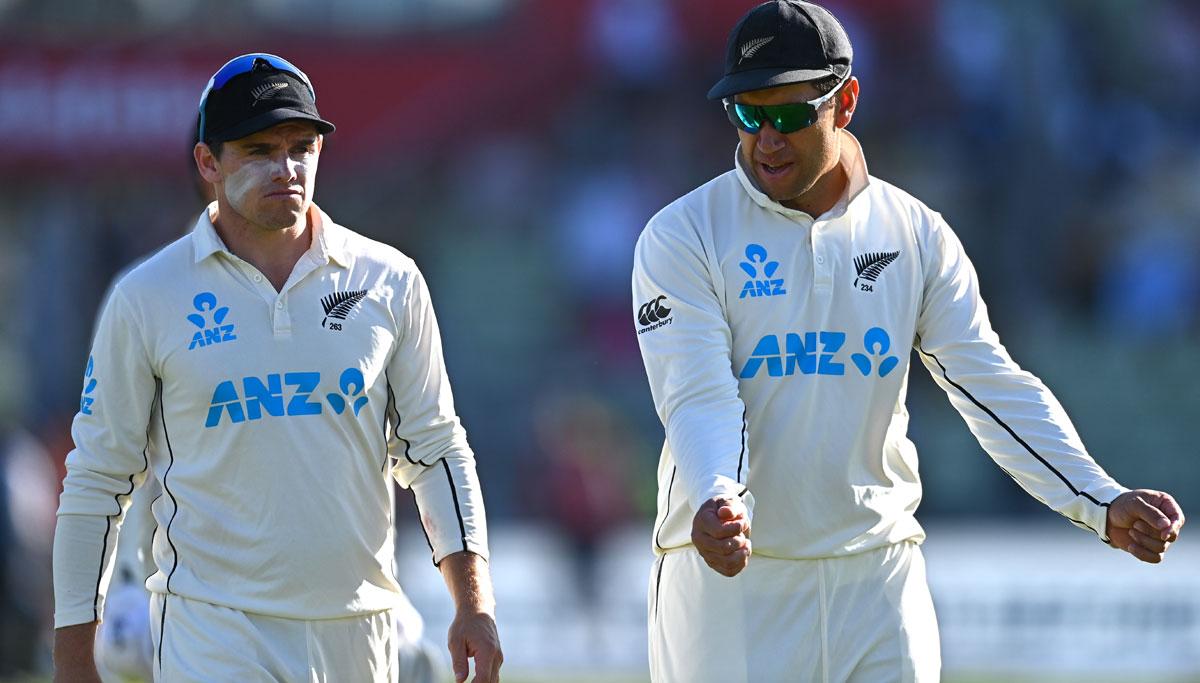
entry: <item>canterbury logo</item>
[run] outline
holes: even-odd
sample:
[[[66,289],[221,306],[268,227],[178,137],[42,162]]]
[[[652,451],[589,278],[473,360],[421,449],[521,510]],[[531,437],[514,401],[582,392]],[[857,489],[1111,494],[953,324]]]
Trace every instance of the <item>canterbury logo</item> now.
[[[885,268],[899,257],[900,251],[892,252],[877,252],[865,253],[855,258],[854,262],[858,276],[854,282],[855,286],[859,286],[862,291],[873,291],[873,287],[866,282],[874,283]],[[860,285],[859,280],[867,281]]]
[[[638,316],[639,323],[643,326],[648,326],[659,322],[666,319],[671,314],[671,309],[663,306],[661,302],[666,299],[666,295],[661,295],[641,306]]]
[[[355,290],[357,291],[338,292],[328,295],[320,300],[325,313],[325,318],[321,321],[324,328],[330,317],[344,321],[356,305],[366,297],[366,290]],[[341,326],[337,323],[331,323],[329,329],[341,330]]]
[[[262,100],[267,98],[274,97],[277,92],[288,87],[288,83],[284,82],[278,82],[276,83],[268,83],[257,87],[252,90],[251,94],[254,100],[252,106],[254,106]]]
[[[741,62],[752,57],[764,46],[772,41],[775,36],[769,36],[769,37],[753,39],[743,44],[740,49],[741,58],[738,62],[739,66]]]

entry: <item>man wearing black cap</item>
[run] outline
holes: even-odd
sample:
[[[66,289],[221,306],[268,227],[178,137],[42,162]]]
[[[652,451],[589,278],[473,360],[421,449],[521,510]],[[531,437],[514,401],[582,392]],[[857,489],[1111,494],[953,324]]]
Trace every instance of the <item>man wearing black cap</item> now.
[[[1124,489],[1091,460],[1062,407],[1040,381],[1014,364],[991,328],[972,265],[941,216],[898,188],[868,175],[860,144],[847,130],[860,96],[850,41],[838,21],[819,5],[793,0],[773,0],[751,10],[730,33],[724,76],[708,94],[721,101],[740,138],[734,168],[673,203],[652,218],[636,245],[633,288],[636,329],[656,407],[665,428],[648,611],[652,678],[657,682],[937,681],[941,665],[937,629],[919,546],[925,534],[913,515],[921,496],[915,447],[907,438],[905,396],[910,344],[991,457],[1027,491],[1078,526],[1146,562],[1159,562],[1185,519],[1176,502],[1165,492]]]
[[[457,679],[466,680],[469,657],[476,661],[476,681],[496,681],[502,659],[494,619],[483,505],[472,453],[455,412],[427,287],[414,263],[400,252],[337,225],[311,201],[324,137],[334,126],[320,117],[306,74],[276,55],[252,54],[233,59],[214,75],[201,98],[196,165],[217,196],[190,233],[137,266],[114,286],[97,327],[67,467],[55,539],[56,681],[97,680],[91,652],[118,529],[131,492],[152,470],[164,493],[154,504],[156,572],[150,578],[155,679],[168,681],[315,680],[394,681],[397,672],[393,609],[397,604],[389,475],[413,489],[429,544],[458,608],[448,639]]]

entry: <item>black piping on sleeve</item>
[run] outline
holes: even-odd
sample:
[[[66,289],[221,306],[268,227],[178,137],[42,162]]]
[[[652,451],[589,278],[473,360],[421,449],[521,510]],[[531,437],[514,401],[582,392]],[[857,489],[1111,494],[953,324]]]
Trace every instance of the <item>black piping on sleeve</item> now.
[[[989,408],[977,399],[962,386],[949,378],[948,373],[945,367],[937,356],[924,350],[920,345],[919,336],[917,350],[922,354],[934,360],[942,371],[943,376],[947,382],[956,388],[969,400],[1000,426],[1019,444],[1032,456],[1041,463],[1059,479],[1063,482],[1074,495],[1083,497],[1097,505],[1108,508],[1108,503],[1102,503],[1091,495],[1075,486],[1058,470],[1039,454],[1006,423],[1002,420]]]
[[[409,452],[411,447],[411,443],[400,435],[399,430],[401,423],[401,419],[396,402],[390,379],[385,371],[384,375],[388,394],[388,399],[387,408],[391,410],[394,418],[394,423],[392,432],[397,439],[405,443],[404,457],[410,464],[428,466],[411,458]]]
[[[93,620],[98,621],[101,616],[99,608],[100,594],[100,586],[104,571],[104,558],[107,553],[108,540],[111,532],[113,519],[121,515],[121,498],[131,496],[135,488],[134,479],[138,475],[146,473],[148,469],[148,460],[147,447],[142,450],[143,466],[142,470],[128,477],[129,485],[128,490],[114,494],[114,500],[117,504],[117,510],[113,515],[106,517],[106,530],[103,538],[97,573],[96,585],[93,602]],[[147,430],[147,444],[149,441],[149,424]]]
[[[468,545],[464,521],[455,485],[449,465],[444,458],[441,462],[446,473],[455,508],[456,515],[458,520],[462,541],[462,547],[463,551],[468,551]]]
[[[736,480],[739,483],[743,483],[742,480],[743,465],[746,453],[746,438],[747,434],[746,409],[744,405],[742,420],[742,426],[741,435],[742,439],[741,443]]]

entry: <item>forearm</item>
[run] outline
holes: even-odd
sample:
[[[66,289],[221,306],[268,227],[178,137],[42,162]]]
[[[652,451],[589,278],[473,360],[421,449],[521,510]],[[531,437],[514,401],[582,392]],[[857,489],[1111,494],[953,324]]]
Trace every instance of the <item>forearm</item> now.
[[[459,551],[446,556],[439,565],[442,574],[459,613],[481,613],[495,616],[495,600],[491,581],[486,560],[473,552]]]
[[[59,628],[55,632],[53,655],[54,667],[54,681],[59,682],[80,682],[89,683],[100,680],[96,671],[93,655],[97,621]]]
[[[480,683],[498,683],[500,667],[503,660],[495,618],[495,602],[486,559],[470,551],[459,551],[444,557],[439,566],[456,606],[456,615],[448,631],[447,642],[457,682],[462,683],[468,678],[469,659],[475,659],[475,682]]]
[[[100,617],[103,607],[103,598],[117,534],[112,519],[91,515],[59,514],[57,521],[53,549],[53,579],[55,602],[55,627],[65,627],[97,621]]]
[[[397,478],[402,485],[411,485],[421,520],[433,552],[433,562],[439,566],[447,556],[459,552],[472,552],[486,559],[488,555],[486,519],[480,484],[471,456],[443,458],[430,466],[422,468],[419,475],[407,482],[408,476],[415,468],[403,463],[397,465]]]
[[[718,296],[707,251],[685,216],[666,215],[653,219],[637,242],[632,283],[634,324],[655,407],[664,427],[667,442],[678,472],[674,485],[682,488],[694,510],[713,497],[736,497],[744,492],[748,465],[745,432],[745,406],[739,394],[738,368],[731,368],[733,330]],[[756,371],[765,361],[753,360],[739,372]],[[655,321],[646,317],[652,307]]]

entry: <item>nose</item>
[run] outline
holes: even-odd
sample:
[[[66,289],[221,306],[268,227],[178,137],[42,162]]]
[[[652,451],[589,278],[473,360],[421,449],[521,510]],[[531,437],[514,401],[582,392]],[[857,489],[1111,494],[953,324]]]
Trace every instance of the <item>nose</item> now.
[[[276,181],[291,183],[290,182],[296,180],[298,176],[297,161],[284,152],[272,165],[272,179]]]
[[[757,135],[755,143],[758,150],[766,154],[771,154],[783,148],[786,145],[785,136],[777,131],[770,122],[764,120]]]

